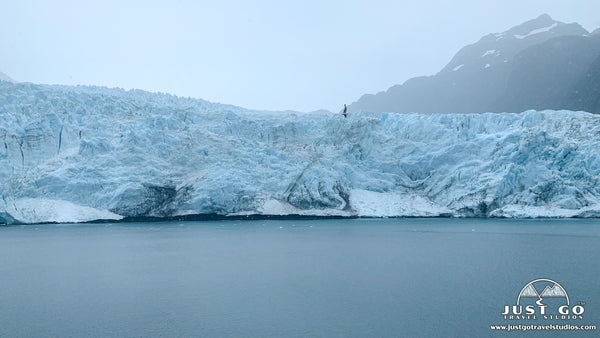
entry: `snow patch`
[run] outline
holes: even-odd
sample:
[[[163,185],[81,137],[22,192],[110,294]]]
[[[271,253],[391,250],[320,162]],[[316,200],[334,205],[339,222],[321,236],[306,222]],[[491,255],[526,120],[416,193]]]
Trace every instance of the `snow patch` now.
[[[68,201],[37,198],[23,198],[7,204],[6,212],[16,220],[21,223],[42,223],[47,222],[74,223],[98,220],[121,220],[123,217],[107,210],[102,210],[85,206],[77,205]]]
[[[484,68],[489,68],[491,66],[488,62],[488,64],[485,64]]]
[[[270,199],[265,202],[258,210],[259,213],[267,215],[281,215],[298,214],[302,211],[296,208],[288,203],[284,202],[274,199]]]
[[[460,69],[464,66],[464,64],[460,64],[462,65],[459,65],[453,68],[452,70],[454,71],[458,71]]]
[[[561,218],[584,217],[600,217],[600,205],[594,205],[578,209],[568,209],[555,206],[534,206],[511,204],[499,209],[497,209],[490,213],[490,217],[519,218]]]
[[[529,36],[545,32],[549,31],[556,27],[557,27],[558,23],[557,24],[556,22],[551,25],[550,26],[537,29],[535,29],[524,35],[514,35],[515,38],[519,39],[523,39]]]
[[[516,205],[508,205],[500,209],[495,210],[489,215],[492,217],[521,218],[548,218],[552,217],[559,218],[573,217],[577,215],[577,210],[564,209],[562,208],[547,206],[538,206]]]
[[[497,50],[493,49],[491,50],[487,50],[483,55],[482,53],[481,57],[484,57],[488,55],[492,55],[497,53]]]
[[[414,194],[388,193],[377,192],[359,189],[352,189],[350,196],[350,204],[359,216],[372,217],[418,216],[427,217],[438,216],[451,213],[450,209],[436,204],[425,197]]]

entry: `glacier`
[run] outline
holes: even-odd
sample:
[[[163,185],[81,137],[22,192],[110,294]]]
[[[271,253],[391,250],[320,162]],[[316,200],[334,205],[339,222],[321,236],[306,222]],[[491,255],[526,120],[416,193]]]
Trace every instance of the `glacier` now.
[[[41,85],[0,81],[0,192],[0,223],[81,222],[104,219],[115,220],[127,217],[173,217],[203,214],[234,215],[292,215],[398,217],[600,217],[600,116],[584,112],[562,111],[527,111],[522,113],[438,114],[354,113],[345,118],[338,114],[256,111],[195,99],[142,91],[82,86]]]

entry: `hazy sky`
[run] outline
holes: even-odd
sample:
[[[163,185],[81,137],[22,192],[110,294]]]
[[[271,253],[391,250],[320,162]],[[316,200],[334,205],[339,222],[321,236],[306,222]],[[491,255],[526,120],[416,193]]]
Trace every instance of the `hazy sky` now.
[[[314,0],[295,1],[239,0],[197,1],[125,1],[58,1],[0,0],[0,70],[16,80],[38,83],[87,84],[165,92],[258,109],[310,111],[323,108],[338,112],[345,103],[351,103],[365,93],[374,93],[418,75],[430,75],[439,71],[462,46],[475,42],[484,34],[499,32],[545,13],[562,22],[578,22],[590,31],[600,26],[600,0],[513,0],[495,1],[473,0],[435,1],[426,0],[396,1],[336,1]]]

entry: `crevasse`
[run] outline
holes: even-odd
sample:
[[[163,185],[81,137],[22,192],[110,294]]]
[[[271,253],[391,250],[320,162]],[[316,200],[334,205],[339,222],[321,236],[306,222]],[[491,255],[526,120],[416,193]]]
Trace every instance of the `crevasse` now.
[[[600,217],[599,187],[600,157],[600,117],[589,113],[565,111],[529,111],[518,114],[495,113],[479,114],[437,114],[353,113],[346,117],[325,113],[263,112],[163,94],[92,87],[55,86],[0,82],[0,223],[72,222],[139,216],[169,216],[193,214],[283,214],[367,216],[545,217]]]

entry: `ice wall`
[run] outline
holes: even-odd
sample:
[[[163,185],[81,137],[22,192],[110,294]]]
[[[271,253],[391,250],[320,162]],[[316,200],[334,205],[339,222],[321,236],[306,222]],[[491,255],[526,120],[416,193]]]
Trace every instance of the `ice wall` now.
[[[0,81],[0,222],[82,221],[103,218],[113,219],[125,216],[165,216],[212,213],[225,214],[285,214],[385,216],[582,217],[599,216],[600,116],[582,112],[558,111],[529,111],[519,114],[431,114],[354,113],[345,119],[341,115],[250,111],[237,107],[161,94],[92,87],[47,86]]]

